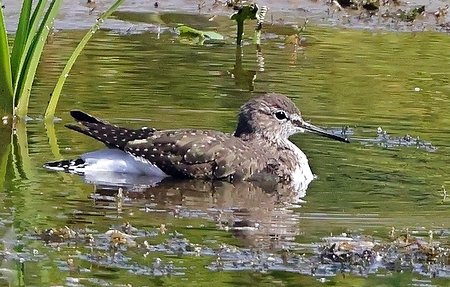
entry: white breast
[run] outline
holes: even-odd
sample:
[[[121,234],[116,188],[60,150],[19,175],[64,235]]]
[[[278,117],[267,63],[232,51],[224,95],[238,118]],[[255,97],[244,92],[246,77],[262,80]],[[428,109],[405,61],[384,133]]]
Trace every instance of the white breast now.
[[[309,184],[314,178],[314,176],[311,170],[306,156],[296,145],[289,141],[288,140],[287,146],[288,145],[290,150],[294,152],[298,163],[293,172],[292,179],[292,186],[298,191],[306,191]]]

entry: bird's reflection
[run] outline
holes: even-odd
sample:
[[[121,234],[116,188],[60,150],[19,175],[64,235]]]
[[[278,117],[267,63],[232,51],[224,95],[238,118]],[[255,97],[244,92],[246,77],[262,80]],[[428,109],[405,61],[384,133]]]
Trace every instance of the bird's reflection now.
[[[122,195],[141,208],[143,204],[146,212],[159,212],[163,211],[176,217],[193,218],[203,218],[214,221],[219,229],[231,231],[234,236],[240,238],[247,246],[256,246],[268,249],[278,249],[288,246],[298,233],[298,218],[292,208],[301,204],[304,193],[300,192],[285,184],[266,182],[262,183],[246,182],[233,182],[194,180],[178,180],[167,178],[158,183],[154,180],[141,178],[138,184],[130,184],[129,178],[127,184],[112,185],[105,182],[95,183],[95,190],[93,197],[96,201],[96,206],[103,207],[107,204],[117,204],[118,194]]]

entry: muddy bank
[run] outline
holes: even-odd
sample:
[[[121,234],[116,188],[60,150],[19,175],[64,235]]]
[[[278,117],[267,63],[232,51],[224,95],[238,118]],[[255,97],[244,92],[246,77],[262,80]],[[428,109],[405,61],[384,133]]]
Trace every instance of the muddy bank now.
[[[392,31],[429,31],[450,32],[450,17],[448,13],[448,2],[436,0],[415,0],[409,1],[387,0],[319,0],[301,1],[287,0],[283,1],[261,0],[255,2],[260,6],[267,6],[269,10],[266,17],[266,23],[289,24],[300,24],[306,17],[314,24],[336,26],[363,29],[380,29]],[[125,12],[154,13],[178,13],[199,14],[207,17],[218,16],[227,16],[233,14],[233,8],[224,1],[210,0],[155,0],[151,1],[137,0],[135,1],[126,1],[118,11]],[[64,2],[55,25],[56,29],[85,29],[91,26],[100,13],[105,10],[114,1],[110,0],[102,0],[92,1],[80,0]],[[3,2],[7,26],[12,32],[15,28],[21,2],[8,0]],[[117,30],[126,30],[133,26],[135,30],[147,30],[148,25],[119,20],[109,19],[103,28]]]

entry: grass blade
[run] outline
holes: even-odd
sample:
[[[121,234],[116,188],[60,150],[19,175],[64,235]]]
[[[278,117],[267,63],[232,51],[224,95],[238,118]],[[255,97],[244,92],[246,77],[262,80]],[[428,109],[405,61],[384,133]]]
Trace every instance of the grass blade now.
[[[17,111],[17,116],[24,118],[27,113],[30,94],[36,71],[46,40],[55,17],[62,1],[60,0],[53,0],[50,5],[41,23],[39,28],[33,38],[33,41],[27,54],[27,56],[24,62],[24,67],[25,71],[21,75],[23,81],[17,91],[16,96],[18,98]]]
[[[98,18],[96,22],[91,28],[85,35],[80,42],[76,48],[67,62],[61,74],[53,91],[48,105],[45,114],[46,119],[53,117],[55,113],[56,108],[63,86],[68,75],[73,65],[78,57],[79,56],[89,40],[93,35],[100,27],[104,20],[112,14],[125,0],[117,0],[111,7]]]
[[[8,37],[4,20],[3,12],[3,8],[0,7],[0,111],[3,115],[5,113],[12,116],[13,110],[13,93],[12,78],[10,62],[9,53]]]
[[[18,92],[22,86],[22,82],[24,81],[24,76],[26,71],[23,67],[26,59],[29,53],[30,48],[37,30],[38,30],[40,21],[43,17],[45,10],[46,5],[48,0],[40,0],[37,4],[29,21],[28,26],[29,27],[28,31],[28,35],[19,63],[17,68],[18,72],[17,76],[13,84],[14,92],[14,106],[19,97]]]
[[[16,78],[18,77],[21,58],[24,51],[25,46],[27,39],[29,36],[29,23],[31,14],[32,4],[32,0],[24,0],[22,7],[18,25],[17,31],[15,36],[14,43],[11,55],[11,64],[12,78],[13,82],[16,82]]]

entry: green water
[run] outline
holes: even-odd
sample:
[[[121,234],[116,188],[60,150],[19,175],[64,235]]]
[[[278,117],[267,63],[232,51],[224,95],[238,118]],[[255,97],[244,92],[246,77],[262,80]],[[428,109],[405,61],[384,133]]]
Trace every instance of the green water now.
[[[153,251],[144,257],[143,240],[153,244],[166,242],[175,231],[194,244],[217,251],[222,244],[277,254],[285,247],[298,254],[312,252],[308,245],[320,243],[323,237],[347,232],[386,239],[392,226],[401,231],[407,229],[427,234],[428,229],[442,234],[435,238],[448,247],[450,200],[442,197],[442,187],[449,189],[448,165],[450,158],[450,82],[449,78],[450,38],[446,34],[428,33],[403,33],[307,27],[305,46],[297,50],[283,42],[291,28],[279,26],[264,34],[260,52],[249,41],[238,54],[231,40],[199,46],[180,43],[175,34],[165,30],[160,35],[150,32],[132,34],[102,31],[95,36],[70,73],[57,112],[62,121],[49,126],[37,119],[43,111],[53,84],[67,57],[83,33],[79,31],[58,31],[47,45],[32,95],[30,115],[33,119],[24,126],[19,126],[9,145],[9,134],[3,130],[1,143],[0,246],[4,250],[1,266],[0,284],[41,286],[79,283],[83,286],[130,284],[134,286],[179,285],[262,285],[323,286],[316,277],[289,272],[212,271],[206,267],[216,263],[216,256],[185,254]],[[115,123],[135,127],[145,125],[162,129],[189,127],[233,131],[238,108],[256,93],[274,91],[290,96],[302,111],[303,117],[320,126],[339,128],[349,125],[355,139],[351,144],[342,144],[309,134],[293,136],[292,140],[306,153],[317,179],[311,183],[301,206],[285,207],[263,192],[245,186],[236,190],[225,186],[212,195],[206,188],[182,184],[177,188],[131,193],[119,208],[114,200],[94,200],[95,187],[78,176],[45,171],[41,166],[46,161],[72,157],[102,147],[98,142],[64,128],[71,120],[67,112],[74,108],[84,110]],[[449,286],[448,276],[431,279],[424,274],[385,272],[381,275],[327,277],[328,284],[338,286],[401,286],[423,284]],[[438,149],[434,152],[408,147],[387,148],[362,144],[358,139],[375,139],[378,126],[395,136],[411,135],[432,143]],[[102,259],[109,254],[105,232],[128,221],[141,232],[135,240],[139,246],[122,247],[117,258]],[[82,240],[77,244],[46,244],[37,234],[48,228],[88,229],[96,240],[93,249]],[[226,220],[242,219],[259,222],[262,226],[257,232],[232,232],[217,222],[219,214]],[[153,266],[157,257],[165,264],[174,266],[178,273],[160,276],[145,274],[144,267]],[[79,269],[72,271],[66,262],[72,257]],[[232,38],[233,32],[224,25],[222,32]],[[168,14],[167,18],[176,23],[181,16]],[[158,234],[161,225],[166,224],[167,234]],[[144,232],[158,232],[152,237]]]

